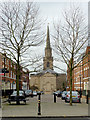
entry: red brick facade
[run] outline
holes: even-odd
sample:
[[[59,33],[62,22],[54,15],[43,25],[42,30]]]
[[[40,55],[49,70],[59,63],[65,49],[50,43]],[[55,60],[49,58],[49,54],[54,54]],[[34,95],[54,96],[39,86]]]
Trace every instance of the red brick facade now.
[[[2,79],[2,90],[16,89],[16,63],[6,56],[0,53],[0,69],[5,68],[3,67],[7,68],[8,71],[9,69],[9,73],[5,73],[5,78],[3,74]],[[19,89],[29,89],[29,73],[28,69],[23,69],[21,66],[21,70],[20,83]]]
[[[86,90],[88,90],[88,86],[90,77],[90,46],[88,46],[86,50],[86,53],[85,54],[79,62],[79,65],[77,62],[78,66],[73,70],[73,80],[72,87],[73,85],[72,90],[76,90],[80,91],[81,88],[81,91]],[[67,70],[67,90],[70,90],[70,81],[69,70]]]

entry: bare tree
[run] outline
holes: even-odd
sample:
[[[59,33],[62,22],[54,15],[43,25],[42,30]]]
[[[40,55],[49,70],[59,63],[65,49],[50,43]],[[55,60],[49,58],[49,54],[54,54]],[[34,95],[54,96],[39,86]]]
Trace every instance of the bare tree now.
[[[72,80],[73,82],[72,76],[74,68],[77,67],[77,66],[79,63],[76,65],[76,61],[82,56],[83,50],[85,50],[85,48],[86,42],[88,38],[87,31],[87,26],[85,25],[86,21],[85,22],[84,16],[82,12],[79,7],[77,7],[73,5],[69,10],[64,11],[63,17],[64,15],[64,20],[62,21],[65,21],[61,24],[59,21],[56,25],[54,23],[55,32],[54,30],[55,34],[53,35],[54,41],[54,48],[55,52],[59,55],[60,60],[65,63],[66,63],[67,66],[69,71],[70,79],[70,105],[72,105]],[[60,57],[61,55],[61,59]]]
[[[37,46],[41,44],[43,40],[44,35],[42,30],[41,27],[42,24],[40,19],[39,16],[39,8],[35,3],[31,2],[24,3],[20,2],[10,2],[6,3],[2,3],[0,6],[0,11],[1,15],[0,16],[0,20],[1,24],[0,29],[1,38],[0,43],[0,49],[5,52],[8,57],[10,55],[13,60],[17,63],[17,81],[16,79],[17,96],[19,96],[19,82],[20,70],[20,66],[22,62],[26,56],[26,55],[30,54],[31,51],[29,50],[33,49],[34,46]],[[31,48],[31,49],[28,48],[32,47]],[[26,54],[27,53],[29,54]]]
[[[30,73],[34,72],[33,73],[39,72],[43,70],[43,59],[42,55],[39,55],[35,54],[35,57],[31,56],[29,57],[28,64],[25,66],[29,66],[31,70],[30,69]]]

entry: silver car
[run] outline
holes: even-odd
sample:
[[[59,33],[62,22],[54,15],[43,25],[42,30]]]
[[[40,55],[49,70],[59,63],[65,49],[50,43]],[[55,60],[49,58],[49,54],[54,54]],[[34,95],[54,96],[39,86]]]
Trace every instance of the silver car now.
[[[62,100],[65,100],[67,93],[67,91],[63,91],[62,94],[62,98],[61,96]]]
[[[33,96],[37,96],[37,92],[35,91],[33,91]]]
[[[25,93],[26,97],[27,97],[31,96],[32,92],[32,90],[26,90]]]
[[[72,102],[78,102],[79,104],[80,100],[80,96],[78,92],[76,91],[72,91]],[[70,91],[68,91],[65,99],[65,102],[70,102]]]

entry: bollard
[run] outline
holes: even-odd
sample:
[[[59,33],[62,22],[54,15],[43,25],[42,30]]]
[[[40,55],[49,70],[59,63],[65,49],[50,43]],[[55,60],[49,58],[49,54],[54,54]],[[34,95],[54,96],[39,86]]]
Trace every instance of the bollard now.
[[[88,95],[87,93],[86,100],[87,105],[88,103]]]
[[[79,103],[81,103],[81,93],[80,91],[80,96]]]
[[[40,102],[41,104],[41,98],[40,97],[41,93],[38,93],[38,115],[41,115],[41,107]]]
[[[56,94],[54,92],[54,103],[56,103]]]

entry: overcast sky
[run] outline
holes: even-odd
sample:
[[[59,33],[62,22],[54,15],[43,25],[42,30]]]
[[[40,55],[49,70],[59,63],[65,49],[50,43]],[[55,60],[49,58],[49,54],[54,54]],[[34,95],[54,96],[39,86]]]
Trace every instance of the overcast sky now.
[[[69,9],[67,8],[71,6],[69,5],[73,3],[71,2],[76,2],[77,6],[78,4],[79,6],[83,12],[86,18],[86,23],[88,19],[88,1],[90,0],[33,0],[39,5],[40,9],[40,14],[42,17],[42,19],[47,19],[45,23],[45,27],[47,28],[47,24],[49,23],[50,29],[50,33],[52,33],[53,29],[52,30],[53,22],[54,22],[58,20],[58,19],[62,19],[62,13],[64,9]],[[45,44],[41,46],[43,47],[39,47],[38,52],[39,53],[43,55],[44,57],[44,53],[45,45]],[[56,64],[59,66],[61,67],[59,68],[64,68],[66,71],[66,65],[61,63],[59,64],[55,62],[53,63]],[[10,3],[10,0],[0,0],[1,2],[4,1],[2,2],[7,1],[7,2],[9,1]],[[26,0],[14,0],[17,1],[25,2]],[[63,72],[62,71],[58,71],[56,68],[55,71],[59,72]],[[53,39],[52,41],[52,38],[50,40],[52,44]],[[28,0],[28,1],[32,1],[30,0]]]
[[[68,9],[72,3],[68,2],[38,2],[38,3],[40,6],[41,14],[42,16],[47,18],[47,22],[49,22],[50,24],[54,21],[52,20],[56,20],[61,17],[62,17],[62,13],[64,9]],[[74,3],[76,4],[80,7],[85,14],[86,15],[88,15],[88,2],[76,2],[78,3]]]
[[[51,2],[47,2],[46,0],[46,2],[43,0],[43,2],[38,2],[39,6],[40,6],[40,10],[41,14],[42,17],[47,19],[45,25],[46,23],[46,27],[47,29],[47,25],[49,22],[50,32],[52,35],[53,27],[52,29],[53,23],[54,21],[54,23],[58,21],[58,19],[62,19],[61,20],[63,19],[62,14],[62,12],[66,9],[67,10],[70,6],[72,3],[73,2],[66,2],[66,0],[61,1],[60,3],[60,1],[58,2],[58,0],[56,0],[57,2],[53,1]],[[80,7],[83,12],[86,19],[86,22],[88,22],[88,1],[86,0],[82,0],[82,2],[79,0],[77,0],[79,1],[74,4],[76,4]],[[66,70],[67,69],[65,64],[60,63],[56,63],[54,60],[54,64],[58,64],[56,65],[60,66],[61,70],[63,68]],[[43,55],[45,46],[45,44],[43,48],[42,46],[42,51],[41,51]],[[53,69],[58,72],[63,72],[56,69]],[[53,39],[52,41],[52,37],[50,40],[52,44]],[[53,56],[54,58],[54,53]],[[70,0],[67,0],[68,1]]]

